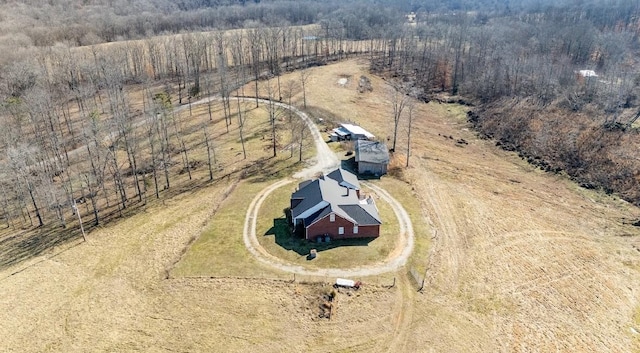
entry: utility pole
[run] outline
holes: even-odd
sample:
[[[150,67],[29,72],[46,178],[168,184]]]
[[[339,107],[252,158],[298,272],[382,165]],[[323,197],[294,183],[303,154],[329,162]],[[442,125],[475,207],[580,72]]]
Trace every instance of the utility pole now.
[[[73,201],[72,208],[74,212],[78,217],[82,234],[83,238],[83,239],[86,243],[86,235],[83,226],[83,224],[80,213],[78,209],[76,204],[75,199]]]

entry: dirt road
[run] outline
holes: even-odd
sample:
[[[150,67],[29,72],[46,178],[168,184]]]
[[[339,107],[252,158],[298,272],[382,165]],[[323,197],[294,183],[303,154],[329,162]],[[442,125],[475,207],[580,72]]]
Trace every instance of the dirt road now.
[[[273,102],[273,104],[284,109],[290,110],[298,116],[307,126],[314,141],[317,153],[315,159],[310,167],[304,169],[294,175],[294,178],[301,179],[311,178],[318,173],[330,170],[339,166],[341,162],[325,142],[323,137],[316,126],[308,115],[295,107],[281,102]],[[268,104],[270,101],[266,99],[257,99],[254,97],[243,96],[245,97],[229,97],[232,99],[238,99],[244,101],[258,102]],[[221,96],[212,96],[190,103],[194,105],[204,104],[216,100],[221,100]],[[185,105],[176,109],[175,111],[187,109],[189,105]]]

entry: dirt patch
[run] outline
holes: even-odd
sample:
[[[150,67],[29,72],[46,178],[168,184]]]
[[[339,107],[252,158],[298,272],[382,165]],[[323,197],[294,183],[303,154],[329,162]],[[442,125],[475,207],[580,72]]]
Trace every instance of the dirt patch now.
[[[359,80],[358,87],[358,92],[361,93],[369,92],[373,91],[373,87],[372,86],[371,81],[367,76],[363,75],[361,75]]]

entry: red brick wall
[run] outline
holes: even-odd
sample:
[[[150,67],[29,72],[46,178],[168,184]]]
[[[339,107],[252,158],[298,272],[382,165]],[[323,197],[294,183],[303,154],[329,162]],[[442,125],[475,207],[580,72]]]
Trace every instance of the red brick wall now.
[[[379,225],[361,226],[358,227],[358,234],[353,234],[353,223],[337,215],[335,218],[335,222],[330,222],[330,215],[327,216],[308,227],[306,231],[306,239],[311,240],[315,240],[319,236],[327,234],[333,239],[359,238],[366,237],[379,237]],[[338,233],[338,227],[344,227],[344,234],[340,235]]]

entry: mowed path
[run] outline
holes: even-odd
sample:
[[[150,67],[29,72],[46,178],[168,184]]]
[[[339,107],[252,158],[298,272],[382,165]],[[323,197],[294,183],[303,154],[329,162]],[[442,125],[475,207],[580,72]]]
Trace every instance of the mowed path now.
[[[414,168],[409,175],[435,233],[428,259],[427,284],[423,295],[418,297],[414,310],[414,337],[430,337],[429,341],[448,343],[436,345],[436,351],[565,352],[634,352],[639,342],[633,318],[637,314],[640,295],[640,255],[633,245],[638,243],[638,229],[626,224],[623,219],[638,219],[638,210],[624,202],[594,192],[581,190],[564,177],[551,175],[536,170],[512,154],[496,149],[490,141],[481,140],[465,129],[466,123],[432,117],[430,125],[422,127],[432,137],[420,139],[429,143],[427,158],[413,158]],[[415,338],[408,350],[422,350],[421,341]],[[454,142],[459,136],[470,143],[462,147]],[[429,330],[443,322],[448,323],[437,330]],[[465,335],[463,340],[453,339]]]

